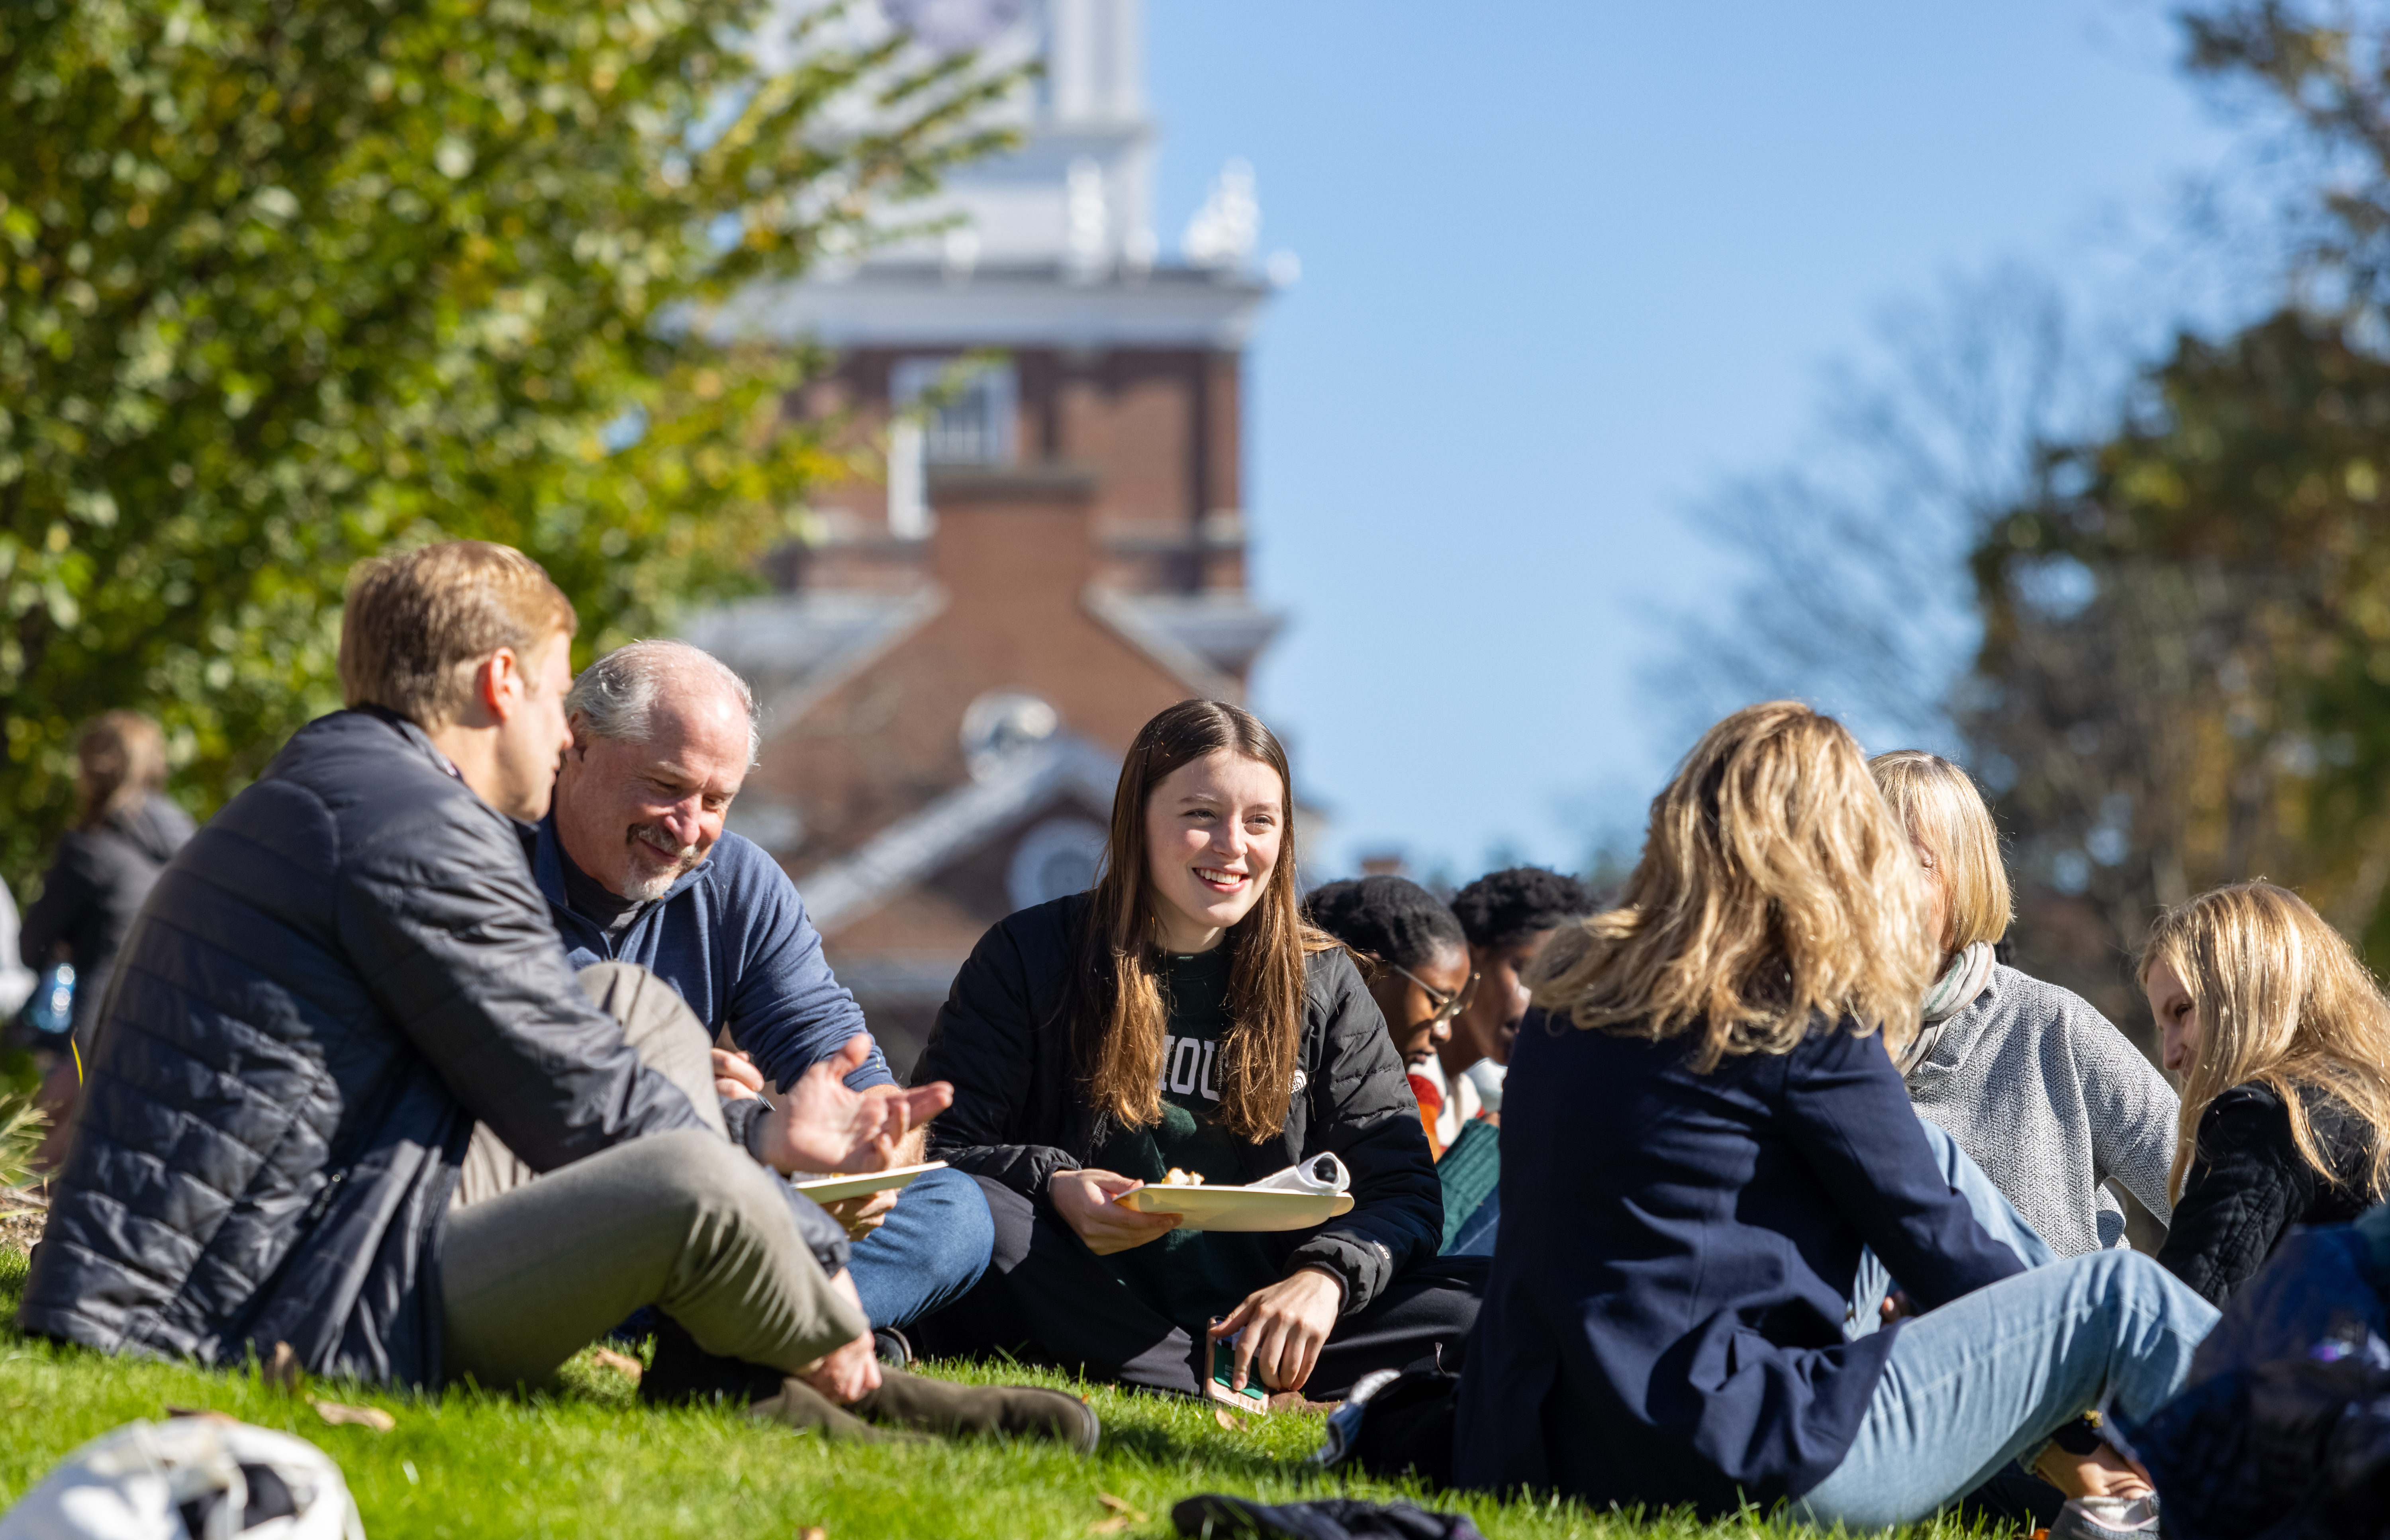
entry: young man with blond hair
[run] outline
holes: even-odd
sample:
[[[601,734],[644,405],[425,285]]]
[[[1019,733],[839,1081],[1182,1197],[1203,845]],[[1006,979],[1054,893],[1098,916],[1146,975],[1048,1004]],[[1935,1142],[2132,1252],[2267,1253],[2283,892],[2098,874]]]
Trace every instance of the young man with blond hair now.
[[[739,1385],[765,1414],[837,1432],[865,1431],[842,1407],[923,1428],[1012,1427],[1092,1443],[1084,1411],[883,1383],[845,1266],[844,1233],[775,1171],[876,1169],[949,1097],[943,1086],[867,1097],[842,1086],[835,1063],[804,1076],[776,1107],[726,1120],[702,1048],[675,1062],[671,991],[627,966],[573,972],[523,859],[515,822],[542,816],[564,750],[573,610],[537,564],[505,545],[456,541],[363,565],[343,618],[340,670],[347,709],[313,722],[167,866],[128,939],[96,1030],[85,1097],[19,1315],[24,1329],[108,1351],[229,1363],[287,1344],[309,1371],[406,1385],[535,1382],[632,1311],[653,1304],[694,1348],[748,1371]]]

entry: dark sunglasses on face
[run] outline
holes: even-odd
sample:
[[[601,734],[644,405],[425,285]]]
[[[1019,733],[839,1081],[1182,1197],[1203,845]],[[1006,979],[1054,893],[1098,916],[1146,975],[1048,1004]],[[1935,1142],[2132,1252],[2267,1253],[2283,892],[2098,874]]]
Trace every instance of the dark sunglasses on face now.
[[[1438,1022],[1447,1021],[1455,1018],[1471,1003],[1481,976],[1473,969],[1459,991],[1450,994],[1440,992],[1414,973],[1399,965],[1390,965],[1394,970],[1415,984],[1425,994],[1434,1009],[1432,1020]]]

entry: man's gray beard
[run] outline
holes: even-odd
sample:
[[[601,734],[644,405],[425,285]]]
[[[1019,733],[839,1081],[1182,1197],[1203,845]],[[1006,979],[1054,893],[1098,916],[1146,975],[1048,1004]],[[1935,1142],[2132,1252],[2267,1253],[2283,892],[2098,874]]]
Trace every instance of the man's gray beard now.
[[[696,850],[692,846],[681,848],[677,853],[677,864],[671,871],[649,878],[627,879],[623,896],[635,902],[647,903],[659,899],[695,865]],[[642,828],[635,828],[630,831],[627,842],[638,844],[654,853],[656,848],[642,838]]]
[[[641,903],[652,902],[663,896],[682,873],[675,873],[626,884],[628,890],[623,896],[632,901]]]

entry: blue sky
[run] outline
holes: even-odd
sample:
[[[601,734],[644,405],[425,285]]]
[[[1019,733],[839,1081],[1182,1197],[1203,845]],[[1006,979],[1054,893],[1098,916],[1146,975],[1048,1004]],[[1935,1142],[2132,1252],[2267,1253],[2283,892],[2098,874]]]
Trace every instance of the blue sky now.
[[[2011,0],[2006,4],[1433,5],[1400,0],[1149,0],[1150,81],[1164,135],[1156,223],[1168,247],[1229,156],[1253,163],[1264,217],[1262,249],[1299,254],[1302,281],[1276,301],[1249,359],[1247,476],[1260,591],[1292,620],[1256,677],[1257,705],[1289,738],[1306,793],[1332,814],[1331,865],[1391,845],[1462,880],[1500,853],[1574,866],[1599,825],[1631,827],[1683,742],[1644,683],[1672,645],[1671,609],[1727,603],[1735,564],[1690,525],[1690,507],[1728,475],[1783,464],[1802,451],[1828,366],[1866,349],[1876,316],[1957,276],[2019,260],[2061,278],[2133,273],[2176,241],[2183,190],[2212,175],[2236,137],[2173,69],[2177,45],[2161,8],[2114,0]]]

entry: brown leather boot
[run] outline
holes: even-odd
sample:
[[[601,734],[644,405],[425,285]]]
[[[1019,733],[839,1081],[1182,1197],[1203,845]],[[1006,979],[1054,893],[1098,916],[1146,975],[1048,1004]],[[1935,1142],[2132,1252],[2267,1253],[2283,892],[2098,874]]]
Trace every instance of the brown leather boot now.
[[[880,1387],[852,1405],[852,1413],[877,1424],[944,1435],[995,1434],[1049,1439],[1086,1456],[1094,1452],[1100,1437],[1100,1422],[1093,1408],[1078,1397],[1061,1392],[1022,1386],[966,1386],[882,1367]]]
[[[799,1380],[768,1367],[704,1353],[678,1324],[666,1319],[656,1328],[653,1362],[640,1380],[640,1399],[649,1405],[675,1405],[723,1400],[745,1407],[750,1418],[817,1432],[832,1443],[922,1443],[924,1435],[905,1431],[884,1431],[867,1424]]]

